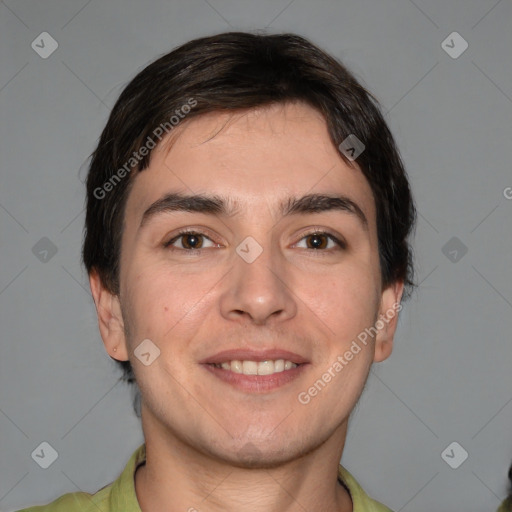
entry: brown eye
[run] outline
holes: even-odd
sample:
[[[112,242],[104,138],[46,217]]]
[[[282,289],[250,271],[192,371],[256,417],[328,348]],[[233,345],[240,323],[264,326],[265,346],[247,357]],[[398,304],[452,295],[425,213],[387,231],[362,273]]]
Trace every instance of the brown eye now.
[[[182,242],[182,246],[186,249],[196,249],[201,248],[203,244],[202,235],[195,234],[191,233],[187,234],[181,235]]]
[[[203,249],[207,247],[213,247],[215,244],[205,235],[200,233],[189,231],[191,232],[183,232],[174,237],[163,245],[166,248],[181,250],[186,250],[190,251]]]
[[[313,235],[309,235],[305,238],[307,239],[307,244],[308,248],[313,249],[322,249],[326,247],[328,243],[328,241],[327,237],[323,234],[311,234]]]
[[[346,244],[331,234],[326,232],[314,232],[316,233],[311,233],[304,236],[299,243],[298,246],[308,249],[315,250],[321,249],[322,250],[326,249],[328,250],[333,249],[337,247],[338,249],[346,247]]]

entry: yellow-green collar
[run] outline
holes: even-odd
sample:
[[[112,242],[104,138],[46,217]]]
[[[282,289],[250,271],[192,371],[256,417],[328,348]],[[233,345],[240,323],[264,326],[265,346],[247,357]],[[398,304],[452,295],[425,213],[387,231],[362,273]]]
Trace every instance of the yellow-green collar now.
[[[141,512],[136,495],[134,479],[136,468],[145,462],[146,458],[146,447],[144,443],[133,453],[121,475],[112,485],[110,496],[110,510],[122,510],[125,512]],[[380,503],[370,498],[364,491],[349,471],[340,464],[338,471],[338,477],[348,490],[353,503],[353,512],[392,512],[391,510]]]

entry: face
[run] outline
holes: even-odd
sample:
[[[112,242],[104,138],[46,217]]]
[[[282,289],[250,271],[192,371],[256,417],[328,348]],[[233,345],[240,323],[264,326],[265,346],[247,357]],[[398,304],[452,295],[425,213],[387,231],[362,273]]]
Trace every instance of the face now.
[[[93,274],[91,284],[100,317],[100,329],[109,355],[118,359],[130,359],[142,394],[143,425],[149,431],[164,433],[218,459],[244,464],[255,454],[269,464],[288,460],[310,451],[341,432],[362,391],[372,363],[390,355],[396,317],[354,349],[354,342],[401,298],[401,284],[382,289],[378,254],[375,204],[369,184],[358,167],[348,167],[330,140],[324,118],[313,108],[299,103],[268,107],[238,114],[211,114],[193,119],[179,127],[170,149],[164,145],[154,150],[149,168],[137,174],[126,205],[120,268],[120,298],[109,296]],[[142,340],[146,340],[141,361],[136,355]],[[184,202],[181,196],[202,196]]]

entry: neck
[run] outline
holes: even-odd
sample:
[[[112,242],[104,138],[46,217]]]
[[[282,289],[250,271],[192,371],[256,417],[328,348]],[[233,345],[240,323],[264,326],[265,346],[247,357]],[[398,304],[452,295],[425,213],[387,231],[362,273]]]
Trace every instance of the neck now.
[[[146,463],[138,468],[135,477],[135,489],[142,512],[154,510],[170,510],[168,505],[172,503],[172,510],[223,512],[238,512],[242,510],[269,512],[293,512],[334,510],[341,512],[353,512],[352,502],[346,489],[338,480],[338,467],[346,435],[347,422],[343,423],[325,442],[308,453],[264,467],[259,463],[241,466],[200,451],[183,440],[156,425],[145,422],[143,414],[143,428],[146,441]]]

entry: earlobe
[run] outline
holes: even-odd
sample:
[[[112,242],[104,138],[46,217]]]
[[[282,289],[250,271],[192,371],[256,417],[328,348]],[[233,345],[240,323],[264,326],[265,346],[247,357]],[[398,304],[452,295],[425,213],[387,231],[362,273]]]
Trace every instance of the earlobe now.
[[[391,354],[393,347],[393,343],[398,321],[399,312],[402,308],[401,301],[404,286],[401,280],[391,284],[383,290],[381,298],[381,305],[379,309],[379,315],[375,325],[377,332],[375,339],[375,345],[374,362],[381,362],[388,358]]]
[[[89,276],[90,287],[97,313],[99,330],[106,350],[110,357],[120,361],[124,361],[128,360],[128,353],[124,331],[124,323],[120,306],[119,297],[111,293],[103,284],[97,271],[93,270]]]

